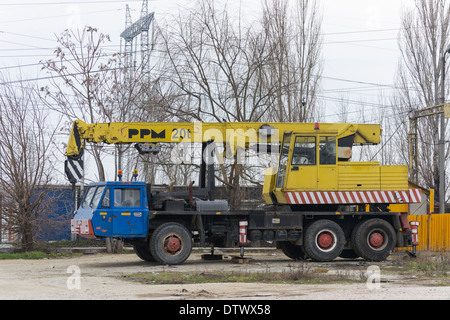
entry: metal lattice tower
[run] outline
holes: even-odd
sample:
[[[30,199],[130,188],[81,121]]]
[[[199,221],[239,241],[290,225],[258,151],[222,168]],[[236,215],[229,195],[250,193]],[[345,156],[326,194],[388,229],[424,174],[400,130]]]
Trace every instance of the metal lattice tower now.
[[[133,38],[124,38],[125,42],[125,46],[124,50],[125,56],[125,62],[124,67],[129,69],[132,65],[132,50]],[[128,4],[126,4],[126,9],[125,26],[125,30],[131,26],[132,24],[130,9]],[[122,36],[121,34],[121,51],[122,49]]]
[[[149,61],[150,53],[150,48],[149,29],[154,17],[154,12],[148,14],[148,0],[143,0],[140,18],[133,24],[129,6],[126,4],[125,29],[120,35],[120,45],[121,55],[125,54],[124,62],[125,74],[126,78],[131,77],[128,79],[123,79],[126,81],[131,80],[132,75],[138,65],[138,54],[142,65],[143,81],[150,84],[150,65]],[[128,151],[124,156],[124,161],[127,173],[131,171],[133,164],[129,156]],[[122,52],[122,39],[125,41],[124,52]],[[140,50],[137,49],[139,40],[140,40]],[[152,38],[153,43],[153,32],[151,32]],[[147,170],[143,169],[145,173]]]
[[[146,80],[149,80],[150,67],[149,60],[150,49],[149,42],[149,28],[145,29],[143,29],[141,33],[141,56],[142,62],[143,60],[145,64],[143,70]],[[143,0],[140,19],[146,19],[144,18],[148,16],[148,0]],[[153,20],[153,15],[152,18]]]
[[[132,23],[129,6],[126,4],[126,9],[125,30],[120,35],[121,39],[123,38],[125,42],[125,68],[135,68],[137,60],[137,39],[140,35],[140,61],[144,63],[143,70],[146,79],[149,80],[150,76],[150,66],[149,62],[150,48],[150,34],[149,29],[154,17],[154,12],[148,14],[148,0],[143,0],[140,18],[134,23]],[[134,44],[135,49],[133,52],[133,45]]]

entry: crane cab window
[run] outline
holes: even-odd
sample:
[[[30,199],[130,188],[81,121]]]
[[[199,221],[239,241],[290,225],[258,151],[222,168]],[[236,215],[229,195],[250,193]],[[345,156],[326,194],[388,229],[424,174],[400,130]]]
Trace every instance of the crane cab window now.
[[[335,165],[336,163],[336,138],[334,137],[328,136],[323,136],[319,138],[319,164],[324,165]]]
[[[280,188],[283,184],[286,167],[288,163],[289,152],[290,148],[290,144],[292,133],[288,132],[284,134],[283,141],[280,153],[278,172],[276,180],[276,188]]]
[[[141,196],[140,189],[126,188],[115,188],[114,191],[114,206],[117,207],[140,207],[141,203]]]
[[[296,136],[295,141],[292,158],[292,165],[316,165],[316,137],[304,136]]]

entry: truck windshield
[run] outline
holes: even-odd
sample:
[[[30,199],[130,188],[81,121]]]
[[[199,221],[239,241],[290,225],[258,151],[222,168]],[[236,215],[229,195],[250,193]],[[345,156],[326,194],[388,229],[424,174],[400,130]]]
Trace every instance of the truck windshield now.
[[[96,187],[88,187],[88,189],[86,191],[85,196],[81,205],[81,207],[88,207],[92,199],[92,197],[95,191]]]
[[[105,188],[105,186],[100,186],[98,187],[97,188],[95,193],[90,204],[90,207],[94,207],[98,206],[99,202]]]
[[[97,206],[100,199],[103,193],[105,186],[92,186],[87,188],[86,194],[83,201],[81,205],[81,207],[85,208],[86,207],[91,207]]]

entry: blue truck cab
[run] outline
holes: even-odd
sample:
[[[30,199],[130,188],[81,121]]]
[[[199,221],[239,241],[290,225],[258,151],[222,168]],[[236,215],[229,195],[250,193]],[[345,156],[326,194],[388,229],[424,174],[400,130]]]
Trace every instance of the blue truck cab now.
[[[121,237],[132,238],[147,237],[149,218],[149,212],[146,182],[98,182],[89,184],[71,222],[71,232],[86,238]]]
[[[194,190],[177,192],[155,190],[152,194],[152,185],[144,182],[133,181],[129,182],[117,181],[119,182],[102,182],[92,183],[87,187],[71,222],[71,233],[86,238],[118,238],[131,245],[138,257],[145,261],[172,265],[184,262],[190,255],[193,243],[197,240],[204,247],[209,236],[213,237],[216,243],[220,239],[227,239],[236,243],[238,218],[235,214],[229,215],[228,202],[220,201],[202,200],[208,196],[208,190],[203,189],[194,193]]]

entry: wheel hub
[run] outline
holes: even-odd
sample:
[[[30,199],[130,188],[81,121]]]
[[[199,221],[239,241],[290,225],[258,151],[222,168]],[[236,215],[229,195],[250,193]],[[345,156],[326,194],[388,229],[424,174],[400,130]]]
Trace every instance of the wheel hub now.
[[[383,245],[384,241],[384,238],[382,234],[378,232],[374,232],[370,235],[369,240],[369,242],[371,246],[375,248],[379,248]]]
[[[334,243],[334,240],[333,235],[327,232],[323,232],[321,233],[320,233],[317,240],[318,246],[322,249],[326,250],[332,247]]]
[[[175,253],[180,250],[181,246],[181,242],[180,239],[172,235],[173,236],[168,237],[166,243],[165,247],[167,252],[174,253]]]

